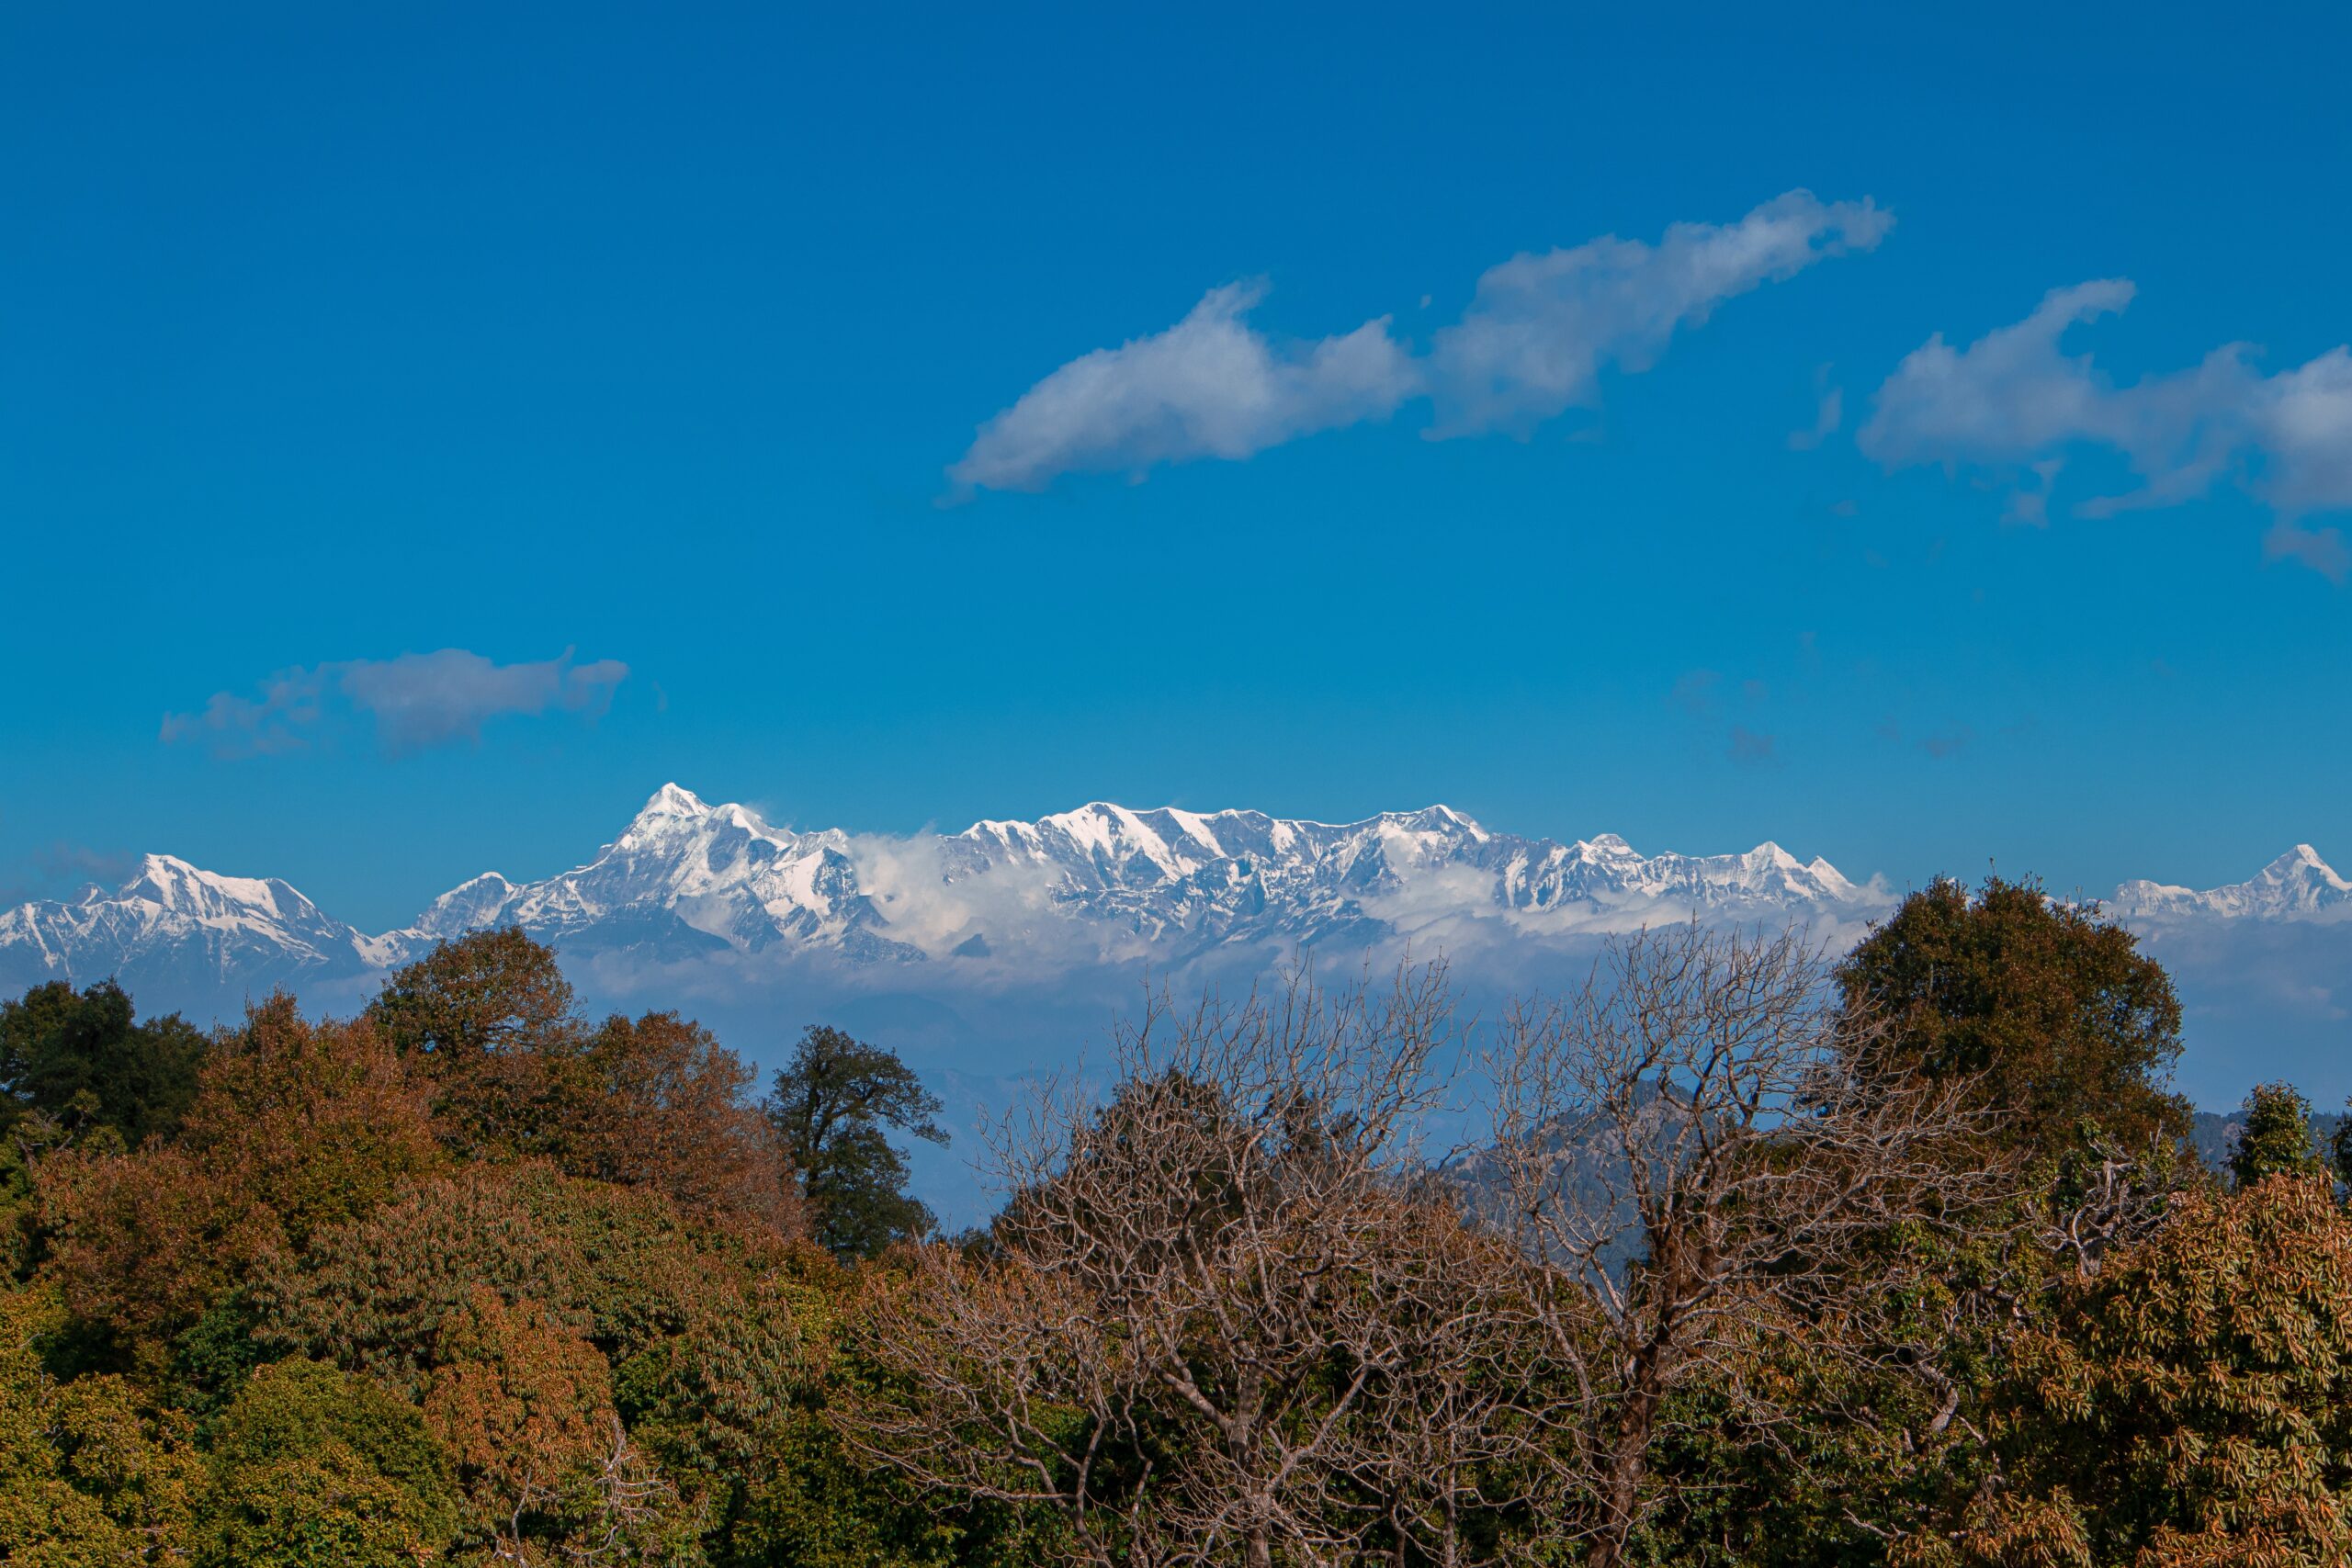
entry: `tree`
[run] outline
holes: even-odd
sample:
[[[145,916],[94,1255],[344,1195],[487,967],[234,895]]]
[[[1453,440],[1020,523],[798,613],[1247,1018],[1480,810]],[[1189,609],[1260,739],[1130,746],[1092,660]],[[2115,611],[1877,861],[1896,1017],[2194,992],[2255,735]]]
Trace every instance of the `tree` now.
[[[36,986],[18,1000],[0,1001],[0,1132],[14,1126],[28,1114],[43,1111],[74,1127],[109,1126],[131,1147],[154,1135],[170,1135],[194,1100],[206,1043],[203,1035],[175,1013],[137,1023],[130,998],[109,979],[76,993],[62,981]]]
[[[325,1360],[418,1398],[439,1363],[442,1325],[468,1309],[485,1290],[508,1304],[533,1300],[576,1328],[587,1321],[573,1301],[586,1265],[577,1247],[542,1224],[512,1172],[476,1167],[439,1180],[418,1183],[395,1201],[368,1215],[320,1232],[303,1258],[273,1257],[253,1280],[261,1338],[271,1349]]]
[[[106,1374],[59,1381],[41,1364],[35,1342],[62,1326],[63,1314],[53,1292],[0,1289],[0,1561],[54,1568],[111,1568],[127,1563],[175,1562],[187,1537],[191,1499],[202,1481],[186,1417],[148,1406],[122,1379]]]
[[[2086,1122],[2131,1148],[2185,1135],[2190,1123],[2187,1103],[2164,1087],[2180,1050],[2180,1007],[2168,976],[2124,928],[2100,919],[2096,906],[2054,902],[2035,883],[1989,876],[1974,897],[1957,881],[1943,877],[1911,897],[1848,955],[1836,972],[1849,1006],[1885,1020],[1891,1031],[1882,1062],[1889,1072],[1974,1083],[1984,1103],[2000,1111],[2001,1138],[2010,1146],[2052,1156],[2073,1148]]]
[[[2304,1179],[2325,1174],[2327,1167],[2316,1152],[2308,1100],[2290,1084],[2272,1083],[2256,1086],[2245,1100],[2243,1123],[2229,1162],[2233,1182],[2240,1189],[2250,1188],[2267,1177],[2280,1173]]]
[[[1069,1535],[1062,1560],[1153,1564],[1480,1561],[1496,1550],[1513,1493],[1508,1470],[1538,1438],[1521,1403],[1531,1382],[1510,1249],[1474,1233],[1425,1181],[1413,1134],[1443,1093],[1447,1076],[1430,1069],[1460,1045],[1441,971],[1408,973],[1395,990],[1320,992],[1299,976],[1281,994],[1176,1016],[1161,1006],[1117,1043],[1118,1086],[1107,1103],[1049,1092],[1002,1129],[994,1154],[1015,1196],[978,1257],[934,1246],[915,1256],[903,1280],[877,1288],[858,1341],[883,1376],[842,1418],[854,1443],[934,1487],[1058,1514]]]
[[[808,1333],[831,1315],[823,1293],[799,1282],[806,1267],[831,1268],[820,1253],[733,1215],[690,1213],[656,1190],[580,1179],[537,1164],[466,1168],[450,1179],[424,1183],[367,1217],[317,1235],[302,1258],[274,1258],[251,1287],[262,1348],[326,1359],[426,1404],[463,1462],[476,1534],[587,1528],[590,1518],[673,1520],[679,1517],[673,1491],[713,1523],[735,1517],[776,1425],[791,1419],[818,1376]],[[645,1493],[649,1461],[670,1479]],[[610,1427],[615,1417],[625,1423],[625,1447]],[[558,1404],[546,1389],[571,1390]]]
[[[610,1017],[593,1029],[572,1010],[572,994],[550,950],[509,927],[449,941],[394,976],[366,1014],[368,1022],[433,1081],[435,1122],[443,1143],[461,1159],[498,1161],[548,1160],[572,1176],[661,1189],[689,1206],[723,1209],[791,1235],[800,1231],[799,1200],[780,1140],[765,1117],[743,1101],[753,1073],[706,1028],[672,1011]]]
[[[457,1071],[488,1055],[541,1046],[575,1025],[572,989],[561,974],[554,952],[512,926],[477,931],[439,943],[430,953],[393,974],[367,1010],[367,1017],[397,1049],[424,1056],[436,1076]]]
[[[655,1188],[688,1208],[723,1212],[766,1224],[781,1235],[799,1235],[804,1224],[790,1150],[770,1119],[744,1103],[743,1093],[754,1081],[752,1070],[707,1029],[671,1011],[628,1019],[615,1014],[590,1036],[582,1054],[590,1086],[588,1111],[579,1120],[572,1157],[560,1162],[573,1174]]]
[[[612,1406],[609,1364],[580,1333],[527,1298],[510,1303],[496,1292],[478,1286],[466,1305],[449,1315],[438,1329],[440,1360],[423,1393],[424,1420],[456,1457],[471,1537],[492,1549],[496,1561],[531,1562],[541,1542],[576,1561],[674,1560],[658,1547],[685,1526],[675,1487],[630,1440]]]
[[[874,1257],[894,1241],[925,1235],[935,1222],[928,1207],[906,1192],[907,1163],[888,1140],[889,1129],[944,1146],[949,1136],[934,1121],[942,1103],[894,1054],[826,1025],[808,1027],[790,1061],[776,1073],[764,1110],[787,1147],[815,1238],[839,1258]]]
[[[1819,955],[1799,936],[1708,931],[1696,924],[1614,941],[1580,995],[1563,1004],[1514,1010],[1488,1059],[1499,1096],[1493,1175],[1499,1215],[1537,1272],[1525,1293],[1560,1380],[1562,1439],[1545,1451],[1564,1495],[1562,1531],[1583,1541],[1593,1568],[1620,1564],[1661,1497],[1656,1465],[1662,1450],[1727,1424],[1767,1435],[1798,1426],[1814,1393],[1903,1344],[1899,1311],[1933,1284],[1941,1261],[1936,1235],[2007,1195],[2007,1172],[1972,1161],[1990,1119],[1970,1108],[1972,1079],[1900,1076],[1883,1057],[1888,1036],[1867,1014],[1838,1006]],[[1949,1425],[1960,1398],[1928,1359],[1909,1360],[1934,1397],[1918,1401],[1921,1440]]]
[[[187,1115],[180,1144],[220,1178],[271,1212],[299,1247],[314,1230],[366,1213],[409,1181],[435,1172],[444,1161],[430,1119],[428,1088],[413,1077],[402,1058],[367,1020],[307,1021],[289,997],[281,992],[248,1012],[244,1028],[220,1035],[203,1077],[201,1092]]]
[[[199,1511],[196,1561],[203,1568],[291,1568],[322,1562],[395,1568],[445,1553],[457,1523],[449,1458],[414,1408],[369,1382],[313,1361],[293,1360],[261,1367],[224,1411],[210,1434],[212,1482]]]
[[[2188,1193],[2154,1237],[2112,1254],[2096,1276],[2066,1280],[2049,1318],[2022,1333],[1992,1405],[2001,1472],[1955,1536],[1907,1542],[1904,1562],[2007,1568],[2092,1568],[2114,1562],[2146,1568],[2210,1568],[2249,1562],[2314,1568],[2352,1561],[2352,1230],[2323,1179],[2272,1174],[2234,1193]]]
[[[49,1269],[76,1314],[123,1339],[131,1354],[150,1363],[266,1255],[373,1209],[443,1163],[421,1086],[366,1021],[309,1023],[282,993],[249,1011],[244,1026],[216,1038],[177,1139],[126,1154],[75,1147],[40,1159],[35,1179],[40,1207],[52,1234]]]
[[[282,1234],[272,1216],[179,1147],[166,1146],[127,1156],[63,1150],[42,1160],[38,1172],[38,1198],[51,1251],[42,1270],[74,1316],[139,1362],[160,1368],[172,1339],[194,1324],[258,1261],[282,1247]]]

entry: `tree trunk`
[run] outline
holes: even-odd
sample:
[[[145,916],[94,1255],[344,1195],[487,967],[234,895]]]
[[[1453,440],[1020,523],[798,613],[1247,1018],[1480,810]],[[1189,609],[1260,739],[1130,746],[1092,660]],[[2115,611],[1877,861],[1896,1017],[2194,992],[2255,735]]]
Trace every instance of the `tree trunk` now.
[[[1657,1411],[1663,1402],[1676,1319],[1669,1315],[1657,1335],[1634,1356],[1603,1488],[1604,1517],[1590,1561],[1591,1568],[1619,1568],[1637,1519],[1642,1483],[1646,1473],[1646,1459]]]

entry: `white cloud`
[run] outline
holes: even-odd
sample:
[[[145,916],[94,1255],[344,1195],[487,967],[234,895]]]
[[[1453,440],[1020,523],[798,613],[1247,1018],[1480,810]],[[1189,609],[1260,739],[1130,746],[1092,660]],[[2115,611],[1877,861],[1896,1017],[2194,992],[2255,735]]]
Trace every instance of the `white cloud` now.
[[[1389,416],[1408,400],[1428,395],[1437,407],[1432,437],[1505,428],[1519,432],[1596,397],[1599,368],[1609,363],[1633,373],[1651,367],[1679,326],[1700,324],[1721,301],[1792,275],[1827,256],[1874,247],[1894,220],[1870,202],[1826,204],[1802,189],[1773,198],[1730,225],[1676,223],[1656,245],[1606,237],[1572,248],[1520,255],[1486,272],[1461,320],[1437,333],[1429,356],[1417,357],[1391,333],[1391,317],[1379,317],[1342,335],[1295,344],[1274,342],[1244,319],[1267,292],[1262,279],[1213,288],[1184,319],[1163,332],[1086,355],[1057,368],[981,427],[969,450],[947,470],[950,501],[968,499],[978,489],[1037,491],[1065,473],[1142,472],[1158,464],[1207,457],[1238,459],[1306,434]]]
[[[2295,521],[2310,512],[2352,507],[2352,353],[2340,346],[2295,369],[2266,377],[2253,367],[2250,345],[2224,344],[2191,367],[2119,386],[2085,355],[2069,356],[2059,346],[2066,331],[2126,309],[2136,292],[2128,279],[2103,279],[2052,290],[2028,317],[1956,350],[1939,333],[1905,358],[1877,393],[1873,414],[1856,438],[1863,452],[1890,469],[1921,463],[1993,470],[2016,485],[2008,515],[2039,524],[2066,448],[2101,446],[2122,455],[2141,482],[2137,490],[2086,500],[2076,510],[2090,517],[2183,502],[2206,494],[2217,479],[2229,472],[2282,514],[2266,544],[2271,557],[2298,559],[2341,580],[2347,556],[2337,530],[2301,528]]]
[[[2352,507],[2352,346],[2340,345],[2301,367],[2260,381],[2249,417],[2269,465],[2264,490],[2268,499],[2289,514]]]
[[[1388,415],[1418,388],[1416,368],[1382,316],[1346,334],[1295,345],[1278,345],[1242,319],[1265,297],[1265,282],[1252,279],[1211,289],[1183,320],[1162,333],[1089,354],[1057,369],[981,428],[972,446],[947,472],[956,498],[967,497],[976,488],[1035,491],[1063,473],[1135,470],[1204,457],[1240,458],[1304,434]]]
[[[1826,257],[1874,248],[1894,220],[1871,202],[1825,204],[1809,192],[1795,189],[1758,207],[1733,224],[1672,224],[1656,246],[1610,236],[1541,254],[1522,254],[1486,272],[1461,321],[1437,333],[1430,361],[1439,419],[1429,434],[1440,438],[1501,428],[1522,433],[1545,419],[1596,400],[1598,370],[1607,363],[1631,373],[1649,369],[1679,326],[1702,324],[1721,301],[1791,276]]]
[[[977,875],[951,854],[940,836],[927,832],[903,838],[882,834],[852,834],[845,844],[860,886],[887,924],[886,935],[941,960],[962,953],[971,960],[958,965],[956,973],[997,984],[1091,964],[1124,962],[1149,955],[1148,944],[1132,933],[1106,924],[1075,919],[1056,899],[1056,874],[1048,864],[1009,862]]]
[[[481,725],[493,716],[556,712],[602,713],[628,666],[609,659],[578,665],[569,651],[555,660],[502,664],[469,650],[447,649],[426,654],[405,653],[391,660],[335,661],[279,671],[262,683],[257,697],[217,692],[201,710],[167,715],[160,731],[165,742],[201,741],[218,755],[241,756],[306,749],[319,736],[353,715],[368,715],[383,749],[393,755],[461,740],[479,740]]]

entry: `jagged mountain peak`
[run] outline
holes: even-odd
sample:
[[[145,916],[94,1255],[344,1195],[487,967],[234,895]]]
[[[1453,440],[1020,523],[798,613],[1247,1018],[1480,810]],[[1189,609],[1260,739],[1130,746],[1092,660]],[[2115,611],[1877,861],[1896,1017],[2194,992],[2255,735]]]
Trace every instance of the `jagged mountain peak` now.
[[[2265,868],[2264,875],[2291,875],[2302,874],[2316,874],[2324,880],[2344,886],[2345,881],[2320,855],[2313,846],[2308,843],[2299,843]]]
[[[711,809],[699,796],[674,782],[668,782],[657,790],[637,814],[635,820],[639,823],[668,818],[701,817]]]
[[[114,894],[117,900],[145,902],[163,909],[210,919],[232,918],[241,911],[256,911],[274,918],[311,918],[318,913],[309,898],[280,879],[228,876],[204,870],[170,854],[150,853],[142,856],[136,873]]]
[[[707,959],[995,965],[1028,976],[1060,965],[1146,956],[1170,964],[1224,947],[1263,955],[1323,942],[1362,948],[1397,939],[1423,952],[1618,930],[1690,918],[1808,921],[1849,930],[1894,903],[1883,882],[1853,883],[1822,857],[1805,861],[1770,840],[1743,852],[1645,855],[1611,832],[1566,842],[1496,832],[1442,804],[1335,824],[1249,810],[1136,809],[1101,800],[1031,820],[982,820],[956,834],[899,838],[776,828],[740,803],[711,803],[673,782],[655,792],[616,837],[578,867],[531,882],[485,871],[440,895],[405,929],[371,936],[332,919],[283,880],[219,875],[168,854],[149,855],[116,891],[0,910],[0,985],[154,974],[246,993],[322,976],[363,981],[453,935],[494,925],[517,925],[572,953],[623,953],[662,964]],[[2119,888],[2115,907],[2125,918],[2327,919],[2352,916],[2352,887],[2303,843],[2242,885],[2199,892],[2143,882]]]
[[[497,923],[497,916],[516,894],[515,885],[500,873],[493,871],[478,874],[436,897],[413,924],[413,931],[439,940]]]
[[[2201,890],[2143,880],[2127,882],[2118,888],[2112,906],[2119,915],[2160,919],[2211,918],[2267,919],[2331,919],[2352,917],[2352,886],[2309,843],[2300,843],[2269,863],[2249,881]]]

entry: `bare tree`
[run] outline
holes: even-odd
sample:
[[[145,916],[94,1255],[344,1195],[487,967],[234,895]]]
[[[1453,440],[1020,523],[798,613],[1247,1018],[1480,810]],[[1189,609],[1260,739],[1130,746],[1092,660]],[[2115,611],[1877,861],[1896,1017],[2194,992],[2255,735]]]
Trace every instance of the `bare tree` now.
[[[1510,1330],[1527,1317],[1492,1310],[1522,1274],[1508,1246],[1475,1233],[1428,1180],[1415,1130],[1451,1083],[1463,1036],[1441,968],[1408,969],[1392,987],[1321,990],[1299,975],[1277,993],[1178,1016],[1161,1000],[1116,1042],[1116,1086],[1107,1100],[1050,1093],[1006,1127],[993,1152],[1014,1195],[983,1258],[932,1247],[871,1303],[865,1341],[893,1385],[844,1417],[850,1438],[867,1451],[962,1495],[1056,1507],[1081,1560],[1116,1564],[1468,1562],[1487,1554],[1498,1477],[1543,1434],[1519,1410],[1534,1341]]]
[[[1772,1381],[1749,1377],[1761,1355],[1803,1337],[1806,1354],[1889,1355],[1864,1320],[1918,1260],[1900,1238],[1978,1206],[2005,1190],[2004,1173],[1984,1167],[1981,1124],[1958,1081],[1939,1085],[1881,1069],[1877,1026],[1838,1007],[1819,952],[1802,935],[1711,931],[1693,924],[1614,941],[1579,995],[1563,1004],[1514,1009],[1488,1057],[1497,1089],[1497,1140],[1486,1178],[1491,1208],[1535,1271],[1525,1296],[1557,1377],[1556,1438],[1544,1451],[1561,1488],[1562,1530],[1584,1539],[1593,1568],[1615,1568],[1655,1499],[1650,1461],[1678,1420],[1670,1396],[1701,1379],[1734,1404],[1744,1424],[1766,1433],[1792,1416]],[[1950,1420],[1957,1389],[1939,1403],[1939,1420]]]
[[[2200,1172],[2192,1155],[2159,1133],[2135,1152],[2104,1132],[2095,1132],[2061,1168],[2052,1200],[2044,1209],[2033,1237],[2054,1261],[2081,1281],[2095,1278],[2109,1252],[2143,1242],[2157,1233]]]

